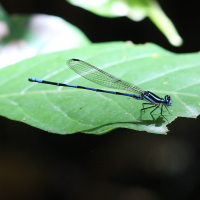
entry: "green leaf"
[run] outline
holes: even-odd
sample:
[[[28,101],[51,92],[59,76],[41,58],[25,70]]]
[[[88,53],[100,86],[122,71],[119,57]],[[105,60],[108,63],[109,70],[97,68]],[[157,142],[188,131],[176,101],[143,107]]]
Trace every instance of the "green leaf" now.
[[[38,14],[29,16],[27,15],[21,15],[7,16],[4,21],[0,22],[1,33],[0,34],[0,39],[3,38],[0,43],[0,58],[1,62],[0,64],[0,68],[20,61],[27,58],[40,54],[59,51],[68,49],[76,47],[85,46],[91,43],[89,40],[79,29],[58,17],[48,15]]]
[[[110,43],[101,43],[88,46],[34,57],[4,68],[0,70],[0,115],[4,116],[10,119],[21,121],[36,127],[50,132],[62,134],[69,134],[79,132],[94,134],[102,134],[119,127],[137,130],[144,130],[152,133],[165,134],[167,130],[166,126],[168,122],[160,115],[160,109],[154,116],[158,122],[153,121],[150,115],[150,108],[143,116],[143,122],[139,122],[140,110],[144,101],[136,100],[130,97],[90,91],[81,89],[54,86],[32,82],[28,82],[28,77],[35,77],[46,80],[103,89],[107,89],[84,79],[67,67],[66,62],[68,59],[77,58],[92,64],[118,77],[137,85],[143,89],[148,90],[163,98],[166,95],[171,95],[173,105],[168,108],[173,115],[163,112],[169,123],[179,116],[186,117],[197,117],[200,111],[200,94],[199,90],[200,82],[200,53],[180,54],[175,54],[165,50],[153,44],[139,45],[134,45],[130,43],[116,42]]]
[[[69,2],[74,5],[81,7],[94,13],[101,16],[108,17],[113,17],[126,16],[132,20],[137,21],[139,21],[145,18],[145,17],[149,17],[152,21],[160,30],[167,38],[171,44],[175,46],[179,46],[182,45],[182,38],[181,38],[172,22],[166,15],[156,0],[97,0],[93,1],[89,0],[66,0]],[[130,32],[130,27],[128,27],[128,28]]]

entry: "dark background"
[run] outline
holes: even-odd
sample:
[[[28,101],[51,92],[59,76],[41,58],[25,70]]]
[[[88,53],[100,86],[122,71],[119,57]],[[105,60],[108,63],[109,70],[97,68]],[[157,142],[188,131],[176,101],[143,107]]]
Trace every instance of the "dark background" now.
[[[45,132],[20,122],[12,121],[0,116],[0,199],[22,199],[93,200],[157,200],[161,199],[168,200],[200,200],[200,164],[199,160],[200,146],[200,118],[194,119],[178,118],[168,126],[168,135],[158,135],[124,129],[118,129],[101,136],[89,135],[81,133],[64,136]],[[125,17],[115,18],[102,18],[78,7],[73,6],[63,0],[31,0],[27,1],[19,0],[2,0],[1,3],[10,14],[17,13],[21,14],[42,13],[58,16],[80,28],[92,42],[118,41],[125,41],[130,40],[137,44],[140,43],[153,42],[173,52],[181,53],[196,52],[200,50],[200,17],[198,1],[177,1],[171,0],[159,1],[164,11],[174,23],[179,33],[184,38],[184,45],[178,48],[170,45],[165,37],[148,18],[140,22],[134,22]]]

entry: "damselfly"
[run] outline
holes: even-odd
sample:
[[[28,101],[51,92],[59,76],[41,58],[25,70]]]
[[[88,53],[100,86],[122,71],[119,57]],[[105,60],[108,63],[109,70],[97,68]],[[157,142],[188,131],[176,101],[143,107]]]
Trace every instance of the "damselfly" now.
[[[78,59],[71,59],[67,61],[67,65],[78,74],[84,78],[90,80],[90,81],[109,88],[120,90],[128,91],[134,93],[138,93],[136,94],[130,94],[118,92],[104,90],[75,85],[60,83],[47,81],[32,77],[28,79],[29,81],[54,85],[60,86],[71,87],[75,88],[91,90],[92,91],[101,92],[119,95],[127,96],[132,97],[137,100],[143,100],[149,102],[147,103],[142,103],[143,107],[140,111],[140,120],[142,120],[142,116],[143,110],[145,113],[145,110],[150,108],[154,108],[150,113],[151,117],[156,121],[153,115],[153,112],[159,108],[160,108],[161,112],[160,114],[168,121],[164,115],[163,114],[163,107],[164,105],[169,114],[168,106],[172,106],[172,101],[170,96],[168,95],[165,96],[164,99],[159,97],[153,93],[149,91],[143,90],[136,86],[126,81],[120,79],[94,66],[88,63]],[[146,105],[150,106],[145,108],[145,104]]]

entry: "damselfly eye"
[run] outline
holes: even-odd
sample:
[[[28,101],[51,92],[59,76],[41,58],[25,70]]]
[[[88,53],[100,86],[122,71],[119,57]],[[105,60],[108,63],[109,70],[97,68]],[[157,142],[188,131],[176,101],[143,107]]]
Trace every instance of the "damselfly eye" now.
[[[168,95],[165,96],[165,101],[167,105],[167,106],[171,106],[172,104],[171,97]]]
[[[165,101],[168,102],[171,100],[171,97],[168,95],[165,96]]]

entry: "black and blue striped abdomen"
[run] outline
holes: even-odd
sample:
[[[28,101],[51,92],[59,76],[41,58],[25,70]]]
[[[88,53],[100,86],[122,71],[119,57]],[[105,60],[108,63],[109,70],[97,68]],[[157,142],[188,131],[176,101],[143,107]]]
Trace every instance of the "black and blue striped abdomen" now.
[[[93,90],[91,91],[101,92],[113,94],[127,96],[132,97],[136,99],[141,99],[141,96],[139,95],[125,93],[110,91],[106,90],[98,89],[87,87],[75,85],[67,84],[65,84],[65,86],[78,88],[82,89]]]

